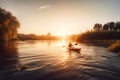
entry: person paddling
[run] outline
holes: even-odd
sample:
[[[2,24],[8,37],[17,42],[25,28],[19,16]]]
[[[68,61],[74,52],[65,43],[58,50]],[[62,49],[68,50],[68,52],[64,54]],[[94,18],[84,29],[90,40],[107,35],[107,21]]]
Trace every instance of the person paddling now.
[[[71,42],[69,42],[68,47],[72,47],[73,46]]]

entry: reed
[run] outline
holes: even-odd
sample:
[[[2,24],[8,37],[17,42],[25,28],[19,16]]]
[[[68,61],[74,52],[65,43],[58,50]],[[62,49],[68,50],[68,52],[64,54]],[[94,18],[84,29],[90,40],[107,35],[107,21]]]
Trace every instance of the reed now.
[[[120,52],[120,40],[117,40],[115,43],[111,44],[108,48],[109,51],[118,52]]]

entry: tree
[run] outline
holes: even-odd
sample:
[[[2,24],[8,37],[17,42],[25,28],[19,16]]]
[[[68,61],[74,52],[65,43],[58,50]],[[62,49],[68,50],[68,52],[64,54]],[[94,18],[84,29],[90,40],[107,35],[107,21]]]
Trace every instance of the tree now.
[[[0,40],[6,41],[14,39],[18,38],[17,37],[17,30],[20,26],[20,24],[16,17],[12,15],[12,13],[8,11],[7,11],[4,9],[0,8]]]
[[[103,26],[103,30],[106,31],[108,31],[109,27],[108,24],[104,24]]]
[[[116,31],[115,22],[110,22],[108,23],[107,23],[110,31]]]
[[[51,37],[53,35],[51,33],[47,33],[47,35],[45,36]]]
[[[102,24],[96,23],[93,28],[95,30],[93,31],[98,31],[102,30]]]
[[[116,22],[116,30],[119,31],[120,31],[120,21]]]

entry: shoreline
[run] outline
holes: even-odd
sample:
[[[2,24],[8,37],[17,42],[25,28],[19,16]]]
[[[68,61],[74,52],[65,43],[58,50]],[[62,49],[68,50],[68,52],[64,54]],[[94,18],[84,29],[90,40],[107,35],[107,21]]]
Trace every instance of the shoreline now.
[[[91,40],[86,40],[82,41],[77,41],[80,43],[85,43],[97,46],[102,46],[107,47],[108,50],[114,52],[120,53],[120,40],[93,40],[95,41]]]

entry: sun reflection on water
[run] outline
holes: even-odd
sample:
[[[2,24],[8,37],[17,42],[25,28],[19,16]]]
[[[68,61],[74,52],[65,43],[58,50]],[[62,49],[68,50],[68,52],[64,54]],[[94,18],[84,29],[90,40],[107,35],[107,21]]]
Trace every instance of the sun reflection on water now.
[[[64,48],[67,44],[66,40],[62,39],[61,42],[61,44]]]
[[[62,60],[59,62],[64,62],[68,60],[69,59],[69,55],[67,54],[62,54],[62,56],[60,60]]]

